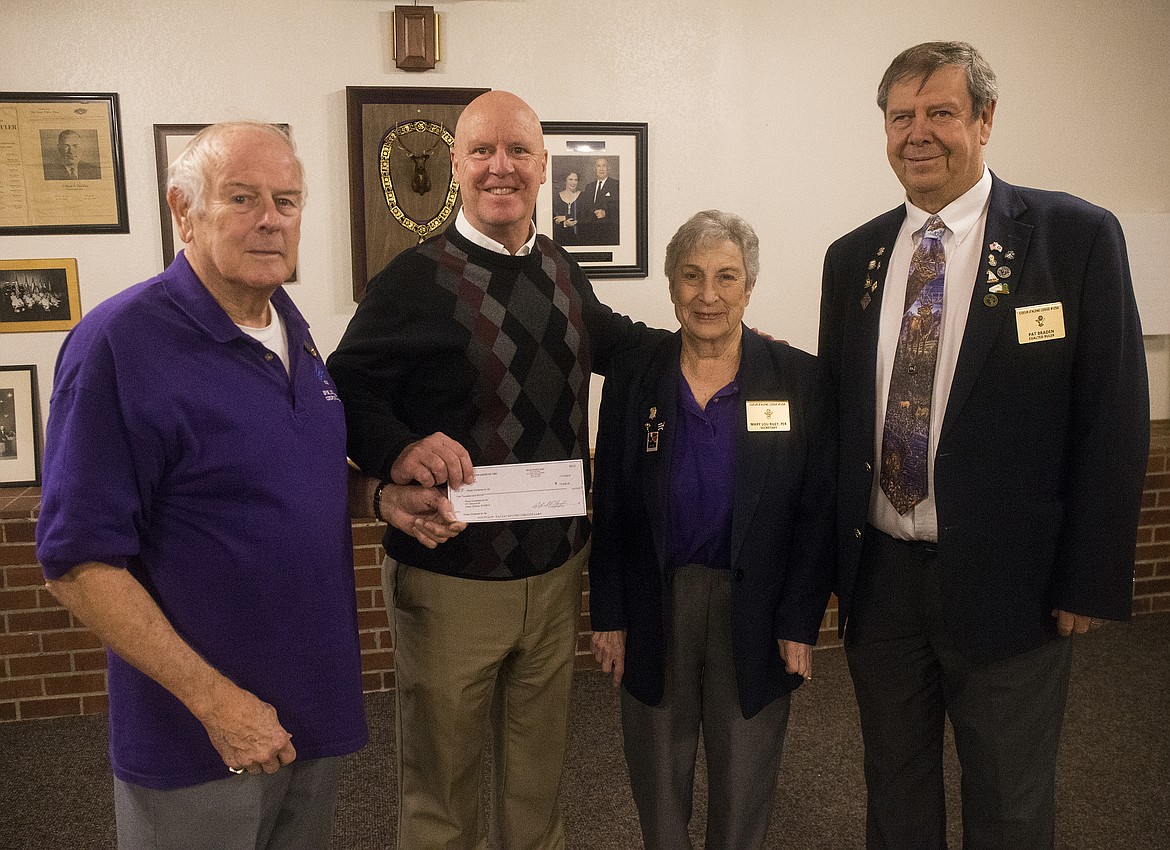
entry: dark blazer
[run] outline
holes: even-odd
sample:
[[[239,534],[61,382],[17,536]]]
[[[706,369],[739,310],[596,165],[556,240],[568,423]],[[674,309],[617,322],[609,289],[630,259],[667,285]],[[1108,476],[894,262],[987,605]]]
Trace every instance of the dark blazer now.
[[[101,169],[99,164],[81,161],[77,166],[78,180],[88,180],[101,179]],[[44,163],[44,180],[70,180],[66,166],[59,163]]]
[[[619,181],[611,178],[606,180],[595,201],[594,196],[597,191],[598,180],[591,182],[582,192],[578,200],[579,210],[578,217],[579,221],[578,230],[581,245],[599,245],[618,244],[620,239]],[[595,215],[595,210],[603,210],[607,213],[604,219],[598,219]]]
[[[799,675],[785,673],[776,640],[780,638],[814,644],[828,598],[831,579],[834,445],[816,358],[785,344],[767,341],[745,328],[740,376],[740,407],[730,560],[732,576],[732,637],[740,704],[746,719],[801,682]],[[677,333],[622,356],[613,366],[604,386],[595,459],[593,544],[590,565],[590,613],[594,631],[627,630],[624,684],[631,695],[652,706],[661,702],[669,578],[663,558],[668,506],[671,448],[677,414],[681,335]],[[788,400],[790,408],[791,431],[747,432],[746,400]],[[647,452],[647,422],[663,423],[656,452]]]
[[[936,452],[934,482],[938,516],[942,603],[946,627],[960,650],[974,661],[1008,657],[1036,647],[1054,635],[1053,609],[1121,621],[1130,615],[1137,523],[1148,453],[1149,405],[1143,342],[1120,224],[1110,212],[1066,194],[1015,187],[993,177],[981,262]],[[837,522],[839,625],[843,632],[858,583],[859,561],[870,497],[874,462],[876,345],[887,262],[906,211],[902,205],[836,241],[828,250],[824,264],[819,347],[839,409],[840,456]],[[1017,308],[1054,302],[1063,304],[1065,338],[1020,344],[1017,330]],[[1009,292],[988,291],[1005,283]]]

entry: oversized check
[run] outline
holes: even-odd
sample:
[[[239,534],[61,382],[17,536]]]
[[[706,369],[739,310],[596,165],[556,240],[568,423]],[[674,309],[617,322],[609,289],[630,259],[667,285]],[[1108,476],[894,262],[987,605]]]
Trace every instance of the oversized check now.
[[[581,459],[550,462],[478,466],[474,467],[475,481],[456,489],[448,488],[448,495],[458,519],[467,523],[586,515],[583,467]]]

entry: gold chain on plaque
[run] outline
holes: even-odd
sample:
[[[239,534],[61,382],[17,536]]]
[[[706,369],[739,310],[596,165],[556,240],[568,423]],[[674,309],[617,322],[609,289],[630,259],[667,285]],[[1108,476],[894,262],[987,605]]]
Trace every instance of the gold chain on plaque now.
[[[400,225],[414,233],[421,242],[443,224],[453,211],[458,194],[459,186],[452,173],[444,203],[437,215],[425,222],[416,221],[404,212],[398,204],[390,172],[390,156],[396,141],[414,163],[415,171],[412,186],[418,194],[425,194],[430,188],[430,180],[426,173],[426,161],[440,140],[446,144],[449,150],[453,145],[455,137],[440,124],[420,119],[399,124],[389,131],[382,140],[379,161],[381,180],[389,210]],[[414,154],[405,144],[404,137],[411,133],[424,133],[436,136],[435,144],[423,155]],[[427,191],[418,191],[423,184]]]

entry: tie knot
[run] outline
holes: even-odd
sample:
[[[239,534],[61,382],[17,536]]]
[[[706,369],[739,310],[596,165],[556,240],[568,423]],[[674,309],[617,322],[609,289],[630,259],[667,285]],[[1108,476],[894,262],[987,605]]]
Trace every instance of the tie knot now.
[[[946,225],[938,215],[932,215],[927,221],[925,225],[924,238],[941,239],[946,229]]]

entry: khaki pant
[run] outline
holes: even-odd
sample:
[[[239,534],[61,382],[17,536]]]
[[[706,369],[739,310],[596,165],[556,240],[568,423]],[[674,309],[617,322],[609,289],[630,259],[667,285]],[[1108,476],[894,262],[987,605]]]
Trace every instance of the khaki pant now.
[[[415,850],[470,850],[489,846],[481,785],[483,756],[492,737],[492,844],[510,850],[556,850],[564,847],[564,831],[558,800],[567,734],[569,696],[577,636],[583,566],[589,560],[587,548],[550,573],[526,579],[482,580],[446,576],[387,560],[384,566],[384,585],[395,647],[399,803],[398,846]]]

